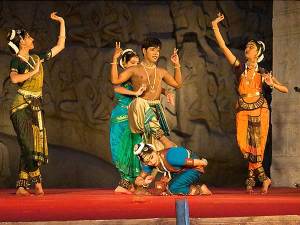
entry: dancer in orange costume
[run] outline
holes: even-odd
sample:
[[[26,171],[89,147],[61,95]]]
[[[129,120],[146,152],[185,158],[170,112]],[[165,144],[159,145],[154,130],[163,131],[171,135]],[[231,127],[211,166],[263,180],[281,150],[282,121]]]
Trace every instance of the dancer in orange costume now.
[[[263,184],[261,191],[262,194],[267,193],[272,180],[265,174],[262,164],[269,126],[269,110],[267,102],[262,93],[262,86],[264,82],[271,87],[286,94],[289,90],[283,85],[270,73],[265,73],[262,69],[258,67],[258,63],[262,61],[264,57],[265,46],[263,42],[254,40],[249,41],[246,46],[245,53],[246,62],[242,63],[229,49],[226,45],[218,28],[218,23],[224,19],[224,15],[219,13],[217,18],[212,21],[212,27],[218,44],[228,61],[233,67],[239,81],[238,89],[239,97],[236,108],[237,111],[236,116],[237,140],[238,144],[243,155],[248,161],[248,177],[246,181],[246,185],[248,193],[252,193],[255,185],[255,178],[257,177]]]

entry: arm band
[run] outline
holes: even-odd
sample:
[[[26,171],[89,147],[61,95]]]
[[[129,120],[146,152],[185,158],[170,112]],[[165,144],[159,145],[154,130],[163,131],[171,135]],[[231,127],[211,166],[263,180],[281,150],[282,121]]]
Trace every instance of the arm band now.
[[[185,160],[185,166],[190,167],[194,167],[194,159],[188,158]]]

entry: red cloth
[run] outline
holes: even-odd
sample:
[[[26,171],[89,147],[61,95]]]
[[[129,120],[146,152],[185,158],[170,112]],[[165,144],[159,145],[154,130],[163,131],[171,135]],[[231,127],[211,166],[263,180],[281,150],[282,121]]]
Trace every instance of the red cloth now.
[[[134,195],[116,194],[111,190],[89,189],[45,189],[45,196],[16,197],[14,193],[15,190],[0,190],[0,221],[45,221],[80,220],[142,218],[176,218],[175,203],[175,199],[187,198],[190,210],[190,217],[198,218],[219,217],[262,216],[281,215],[300,215],[300,189],[286,188],[271,188],[269,194],[265,195],[256,194],[252,195],[246,194],[243,189],[212,189],[214,195],[210,196],[140,196]]]

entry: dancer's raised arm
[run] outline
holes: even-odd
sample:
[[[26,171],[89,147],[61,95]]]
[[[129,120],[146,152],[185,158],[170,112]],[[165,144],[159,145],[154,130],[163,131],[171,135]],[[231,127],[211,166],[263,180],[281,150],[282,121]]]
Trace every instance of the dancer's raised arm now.
[[[51,49],[52,54],[52,58],[53,57],[63,50],[65,47],[65,41],[66,37],[65,30],[65,23],[63,18],[57,15],[56,16],[57,12],[52,12],[50,16],[51,19],[59,22],[60,24],[60,32],[58,37],[58,41],[56,45]]]
[[[218,25],[218,23],[224,20],[224,15],[220,13],[218,13],[218,17],[211,22],[212,24],[212,28],[213,30],[218,44],[225,56],[229,63],[234,66],[239,66],[240,64],[239,60],[236,57],[230,50],[226,45],[224,40],[220,32]]]
[[[163,70],[162,76],[163,74],[163,80],[169,85],[175,88],[180,88],[182,85],[182,76],[180,67],[181,67],[179,59],[177,52],[178,52],[178,49],[175,48],[171,57],[171,61],[173,62],[174,66],[174,70],[175,70],[174,74],[174,78],[167,70]]]
[[[130,79],[132,72],[130,68],[126,69],[126,70],[119,74],[118,71],[118,59],[122,54],[123,51],[120,46],[120,42],[116,42],[115,47],[115,49],[111,64],[112,65],[111,70],[111,83],[115,85],[118,85],[123,83]]]
[[[265,83],[270,86],[270,87],[275,89],[283,93],[288,93],[288,88],[284,85],[279,82],[272,74],[268,73],[264,78]]]

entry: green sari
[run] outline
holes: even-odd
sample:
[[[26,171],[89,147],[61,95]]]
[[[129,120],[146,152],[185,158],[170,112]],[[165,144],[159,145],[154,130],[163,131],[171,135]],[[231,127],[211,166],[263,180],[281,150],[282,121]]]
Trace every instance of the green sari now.
[[[114,108],[111,113],[110,126],[110,145],[112,157],[112,160],[119,172],[121,177],[120,186],[128,189],[130,185],[140,173],[140,163],[137,157],[133,152],[134,145],[142,141],[140,134],[136,134],[132,133],[129,127],[128,118],[128,107],[132,100],[132,97],[116,93],[115,95],[118,103]],[[127,83],[122,86],[132,91],[132,86]]]
[[[18,83],[19,88],[11,106],[10,112],[10,116],[17,138],[21,151],[19,167],[19,178],[16,185],[18,187],[28,188],[30,184],[41,183],[40,165],[48,163],[48,151],[46,131],[44,124],[44,118],[42,106],[43,69],[41,64],[39,72],[34,75],[29,79],[21,83]],[[11,60],[11,71],[17,72],[21,76],[26,73],[32,71],[38,58],[45,61],[51,58],[51,51],[38,55],[31,55],[28,62],[23,61],[20,57],[16,56]]]

